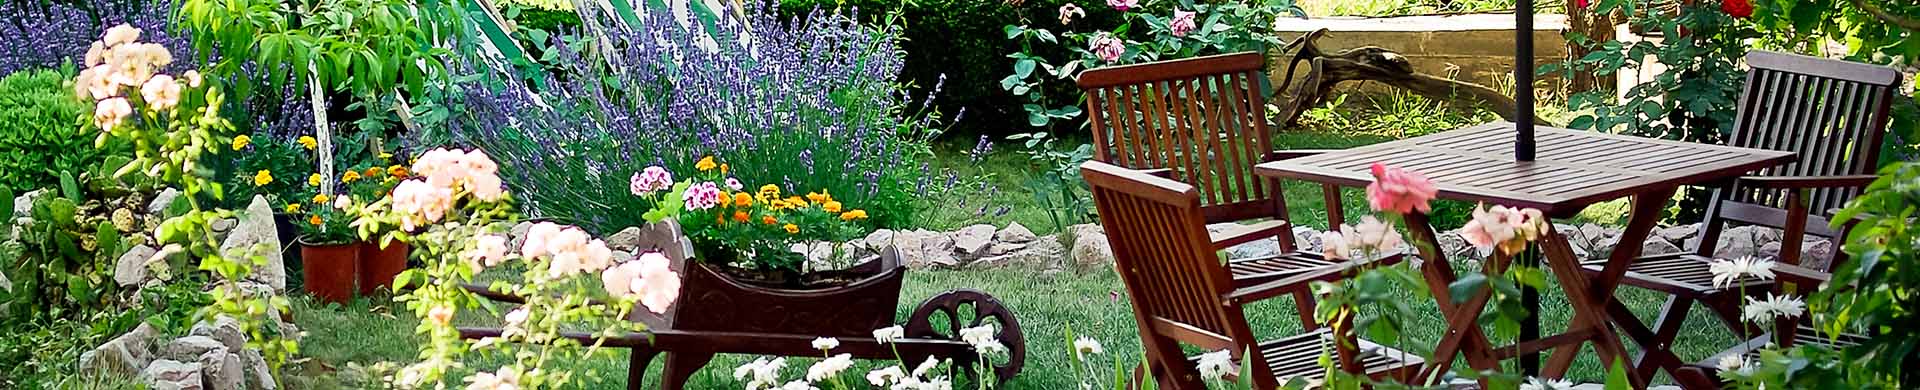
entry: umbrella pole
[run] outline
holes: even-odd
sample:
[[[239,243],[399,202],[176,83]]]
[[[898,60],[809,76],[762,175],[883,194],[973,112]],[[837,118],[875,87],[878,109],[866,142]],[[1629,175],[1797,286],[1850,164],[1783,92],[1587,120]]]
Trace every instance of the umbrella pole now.
[[[1533,161],[1535,157],[1534,117],[1535,99],[1532,89],[1534,77],[1533,51],[1534,9],[1532,0],[1518,0],[1515,11],[1516,25],[1514,79],[1514,97],[1516,105],[1515,125],[1516,129],[1515,156],[1517,161]]]

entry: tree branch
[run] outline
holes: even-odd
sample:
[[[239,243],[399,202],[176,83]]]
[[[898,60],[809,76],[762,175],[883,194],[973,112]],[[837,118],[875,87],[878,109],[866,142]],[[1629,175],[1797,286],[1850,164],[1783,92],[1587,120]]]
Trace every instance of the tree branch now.
[[[1893,14],[1870,4],[1865,0],[1850,0],[1850,3],[1861,10],[1882,21],[1910,31],[1920,32],[1920,21]]]

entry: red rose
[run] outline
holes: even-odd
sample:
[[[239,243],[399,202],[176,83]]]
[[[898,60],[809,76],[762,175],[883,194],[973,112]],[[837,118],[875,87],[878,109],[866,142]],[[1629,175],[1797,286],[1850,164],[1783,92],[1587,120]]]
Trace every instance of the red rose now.
[[[1744,19],[1752,15],[1754,8],[1749,0],[1722,0],[1721,9],[1724,12],[1735,18]]]
[[[1590,4],[1589,0],[1576,0],[1575,5],[1580,9],[1584,9],[1588,8]]]

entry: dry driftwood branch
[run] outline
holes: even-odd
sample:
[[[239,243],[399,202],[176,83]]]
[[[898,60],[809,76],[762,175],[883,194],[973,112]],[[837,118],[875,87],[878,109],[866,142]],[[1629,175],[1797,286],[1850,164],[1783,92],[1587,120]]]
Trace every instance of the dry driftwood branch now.
[[[1287,46],[1282,52],[1295,52],[1288,63],[1285,80],[1280,86],[1293,85],[1288,94],[1291,99],[1282,111],[1282,125],[1287,126],[1297,125],[1299,117],[1308,109],[1320,105],[1337,84],[1348,81],[1375,81],[1412,92],[1437,101],[1451,102],[1455,104],[1478,103],[1489,107],[1508,121],[1514,121],[1517,105],[1513,99],[1492,88],[1469,82],[1415,72],[1405,57],[1387,49],[1371,46],[1349,49],[1329,54],[1318,48],[1314,41],[1328,34],[1328,30],[1322,29],[1307,33]],[[1293,84],[1292,79],[1297,67],[1305,61],[1309,69],[1298,85]],[[1553,125],[1535,115],[1536,124]]]

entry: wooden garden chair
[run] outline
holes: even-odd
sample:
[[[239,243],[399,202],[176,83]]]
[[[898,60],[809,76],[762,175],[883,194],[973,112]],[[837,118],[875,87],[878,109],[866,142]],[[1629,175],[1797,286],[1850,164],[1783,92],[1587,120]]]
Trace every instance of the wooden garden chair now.
[[[1096,161],[1083,164],[1082,172],[1090,186],[1122,278],[1131,299],[1151,373],[1165,389],[1203,389],[1196,367],[1196,358],[1183,353],[1181,343],[1209,351],[1232,350],[1236,365],[1249,364],[1252,378],[1227,378],[1251,380],[1255,388],[1274,389],[1282,378],[1318,379],[1326,374],[1317,362],[1332,347],[1343,371],[1373,376],[1398,375],[1419,369],[1422,358],[1359,339],[1347,332],[1336,338],[1326,328],[1267,342],[1257,341],[1243,313],[1244,304],[1283,295],[1314,281],[1338,280],[1348,270],[1328,266],[1251,286],[1237,285],[1214,252],[1224,247],[1209,237],[1200,193],[1195,186]]]
[[[1891,100],[1901,82],[1901,75],[1893,69],[1863,64],[1755,50],[1746,57],[1750,70],[1729,144],[1734,146],[1798,152],[1799,162],[1765,170],[1721,186],[1712,193],[1695,252],[1642,257],[1626,273],[1623,283],[1671,294],[1651,329],[1632,320],[1620,325],[1624,333],[1644,348],[1634,365],[1643,377],[1663,368],[1671,374],[1685,364],[1669,350],[1694,302],[1699,302],[1737,334],[1757,333],[1740,321],[1741,291],[1758,292],[1770,291],[1768,282],[1749,278],[1724,288],[1715,288],[1709,266],[1723,230],[1730,222],[1784,229],[1778,264],[1798,266],[1801,262],[1802,243],[1807,235],[1823,237],[1834,243],[1832,260],[1812,270],[1824,272],[1845,259],[1838,249],[1847,229],[1831,229],[1828,219],[1832,211],[1853,198],[1875,179],[1883,139],[1886,135]],[[1622,318],[1635,318],[1617,299],[1607,310]],[[1594,261],[1583,268],[1596,275],[1605,261]]]
[[[1721,352],[1702,360],[1679,368],[1673,372],[1675,382],[1685,390],[1719,390],[1725,383],[1719,377],[1718,361],[1727,356],[1738,356],[1749,364],[1757,364],[1760,350],[1773,344],[1782,350],[1788,349],[1804,344],[1836,349],[1858,346],[1871,336],[1845,333],[1832,337],[1807,322],[1811,315],[1804,315],[1797,319],[1780,319],[1773,332],[1757,335]],[[1821,288],[1830,280],[1831,274],[1791,265],[1778,265],[1775,270],[1777,278],[1771,291],[1799,291],[1810,295],[1813,289]],[[1776,340],[1774,335],[1790,332],[1793,336]]]
[[[1249,52],[1098,69],[1084,72],[1077,83],[1085,91],[1094,144],[1094,160],[1194,185],[1200,195],[1202,216],[1208,224],[1264,219],[1269,220],[1210,238],[1221,249],[1275,237],[1280,249],[1277,255],[1232,260],[1228,266],[1236,286],[1250,286],[1337,264],[1318,254],[1300,251],[1295,244],[1280,181],[1255,175],[1253,168],[1260,163],[1315,154],[1313,150],[1273,151],[1261,87],[1265,58],[1261,53]],[[1323,186],[1330,227],[1343,223],[1339,188]],[[1312,330],[1313,299],[1304,289],[1295,293],[1303,324]],[[1397,255],[1382,260],[1399,261]]]

